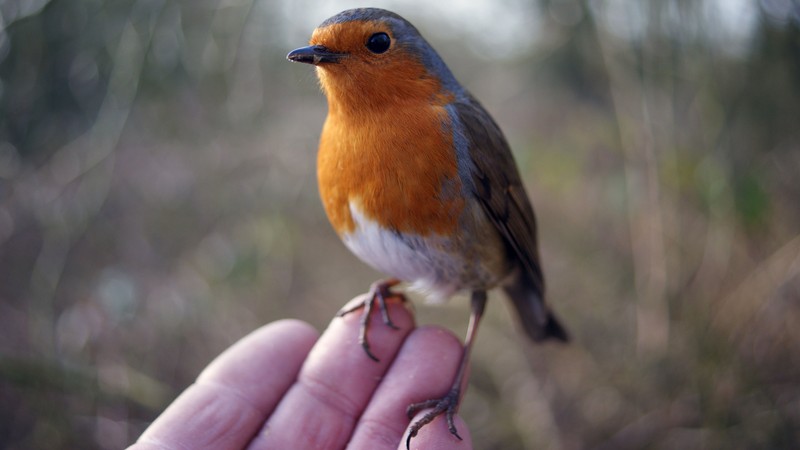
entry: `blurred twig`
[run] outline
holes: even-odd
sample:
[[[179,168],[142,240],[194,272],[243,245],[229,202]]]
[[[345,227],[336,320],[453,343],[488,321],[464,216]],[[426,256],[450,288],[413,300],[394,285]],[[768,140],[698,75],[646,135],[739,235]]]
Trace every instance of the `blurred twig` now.
[[[32,308],[38,312],[29,316],[31,321],[30,334],[31,340],[45,354],[52,353],[53,301],[71,245],[101,208],[107,196],[114,167],[113,155],[126,124],[137,93],[144,61],[162,5],[150,10],[139,2],[133,6],[132,13],[124,27],[114,55],[112,68],[107,90],[95,122],[87,132],[55,153],[45,166],[34,171],[22,180],[16,195],[18,204],[32,209],[44,232],[42,248],[34,266],[30,282]]]
[[[93,398],[110,404],[122,400],[151,409],[161,408],[168,399],[174,395],[169,387],[130,366],[114,366],[105,369],[98,374],[95,367],[67,367],[54,361],[42,359],[31,359],[7,358],[0,355],[0,379],[12,383],[20,388],[36,390],[41,395],[68,394]]]
[[[652,128],[651,109],[642,68],[638,66],[643,64],[633,47],[635,40],[631,38],[627,43],[619,42],[596,26],[596,33],[609,81],[609,86],[623,153],[632,261],[637,298],[637,348],[641,354],[665,351],[669,340],[669,317],[666,296],[667,271],[664,238],[664,219],[654,132]]]
[[[16,22],[35,15],[41,12],[47,5],[51,3],[51,0],[19,0],[17,1],[7,2],[10,3],[9,8],[1,8],[5,2],[0,3],[0,31],[11,26]]]
[[[639,449],[648,448],[656,442],[666,431],[677,428],[697,426],[700,418],[693,401],[689,399],[678,399],[652,411],[646,412],[632,422],[623,427],[609,439],[594,448],[594,450],[606,450]]]
[[[716,313],[712,316],[712,325],[735,337],[740,337],[751,330],[749,325],[758,315],[760,310],[766,305],[773,294],[787,281],[800,274],[800,234],[774,252],[774,253],[752,270],[750,275],[734,288],[730,294],[721,298],[713,309]]]

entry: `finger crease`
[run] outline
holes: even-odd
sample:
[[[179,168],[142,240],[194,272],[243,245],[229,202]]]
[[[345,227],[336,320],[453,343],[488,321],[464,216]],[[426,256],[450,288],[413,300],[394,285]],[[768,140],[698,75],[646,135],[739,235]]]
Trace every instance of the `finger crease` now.
[[[242,403],[246,406],[262,415],[264,415],[268,412],[252,401],[252,399],[246,396],[240,391],[228,385],[212,380],[198,380],[194,384],[204,386],[221,391],[221,394],[231,397],[234,397],[237,401]]]
[[[403,433],[405,429],[405,426],[398,427],[386,422],[372,418],[362,418],[358,426],[359,430],[356,431],[359,433],[365,433],[366,439],[365,441],[386,444],[389,446],[396,445],[397,441]]]
[[[310,376],[301,376],[299,380],[300,387],[302,388],[318,402],[330,408],[335,411],[344,415],[353,420],[357,417],[357,413],[361,408],[347,396],[337,390],[336,387]]]

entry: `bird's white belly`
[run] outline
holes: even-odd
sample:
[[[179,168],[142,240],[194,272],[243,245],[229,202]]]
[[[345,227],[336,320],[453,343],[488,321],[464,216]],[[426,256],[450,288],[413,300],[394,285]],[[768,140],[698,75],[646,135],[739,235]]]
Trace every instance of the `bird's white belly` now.
[[[405,234],[385,229],[375,222],[365,216],[355,203],[351,202],[350,207],[351,213],[356,226],[353,231],[342,236],[343,241],[350,251],[378,271],[407,282],[412,283],[410,288],[424,293],[431,302],[439,303],[445,301],[460,289],[457,278],[448,275],[459,272],[460,267],[452,267],[461,263],[456,256],[444,250],[447,246],[447,238],[439,236],[429,236],[423,237]]]

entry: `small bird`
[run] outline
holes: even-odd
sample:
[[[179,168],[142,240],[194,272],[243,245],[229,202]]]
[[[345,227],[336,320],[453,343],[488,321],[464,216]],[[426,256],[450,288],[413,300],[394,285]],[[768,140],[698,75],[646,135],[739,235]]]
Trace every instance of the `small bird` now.
[[[363,261],[391,278],[373,284],[362,305],[337,313],[341,316],[363,308],[359,340],[368,357],[378,360],[369,347],[367,324],[376,304],[386,324],[394,328],[386,308],[386,300],[394,295],[389,288],[406,281],[434,302],[442,302],[459,292],[471,292],[471,315],[459,369],[448,394],[408,406],[409,419],[421,409],[433,409],[411,427],[406,444],[432,419],[445,413],[450,432],[460,439],[452,420],[459,403],[470,352],[486,303],[488,290],[499,286],[506,292],[528,337],[536,342],[552,339],[567,342],[568,334],[544,302],[544,279],[539,261],[535,216],[508,144],[497,124],[482,106],[456,79],[437,53],[410,22],[395,13],[377,8],[348,9],[324,21],[313,33],[308,46],[291,51],[287,56],[290,61],[313,64],[328,102],[328,114],[321,132],[317,164],[319,191],[330,222],[346,246]]]

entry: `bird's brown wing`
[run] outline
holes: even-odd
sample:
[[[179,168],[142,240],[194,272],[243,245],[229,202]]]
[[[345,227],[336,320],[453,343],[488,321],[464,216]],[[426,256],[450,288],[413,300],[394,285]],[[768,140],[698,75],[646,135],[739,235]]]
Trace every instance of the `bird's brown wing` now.
[[[466,138],[469,156],[471,162],[470,173],[475,195],[482,205],[487,216],[499,232],[518,261],[521,269],[516,279],[504,287],[514,306],[528,335],[535,341],[552,338],[564,341],[568,340],[566,331],[544,304],[544,280],[539,260],[536,220],[532,206],[528,198],[510,148],[499,127],[478,101],[471,97],[464,101],[458,102],[454,105]]]
[[[498,126],[476,99],[471,101],[456,103],[455,107],[467,138],[469,155],[472,163],[471,174],[476,196],[482,204],[487,215],[499,231],[518,259],[525,270],[530,273],[541,294],[544,290],[543,277],[539,262],[536,221],[533,209],[525,191],[520,175],[509,146]]]

